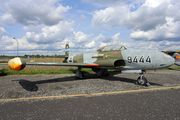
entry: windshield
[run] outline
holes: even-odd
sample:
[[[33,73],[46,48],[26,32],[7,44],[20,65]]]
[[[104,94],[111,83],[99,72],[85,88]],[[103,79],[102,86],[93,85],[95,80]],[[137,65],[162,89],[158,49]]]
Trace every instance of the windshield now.
[[[121,50],[128,49],[122,45],[112,45],[110,46],[105,46],[98,49],[97,51],[108,51],[117,50]]]

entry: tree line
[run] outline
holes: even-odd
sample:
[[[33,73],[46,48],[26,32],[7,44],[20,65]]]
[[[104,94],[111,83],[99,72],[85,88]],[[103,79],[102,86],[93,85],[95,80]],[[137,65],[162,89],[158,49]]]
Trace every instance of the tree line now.
[[[24,56],[19,56],[17,57],[26,58],[55,58],[53,57],[58,58],[63,58],[66,56],[64,55],[56,55],[58,54],[52,55],[41,55],[37,54],[37,55],[32,54],[32,55],[25,54]],[[0,59],[10,59],[18,56],[12,56],[0,55]]]

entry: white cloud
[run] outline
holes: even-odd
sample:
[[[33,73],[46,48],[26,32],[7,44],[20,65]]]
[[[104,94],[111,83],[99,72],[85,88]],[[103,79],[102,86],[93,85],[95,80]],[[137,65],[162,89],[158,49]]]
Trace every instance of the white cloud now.
[[[24,25],[29,25],[31,24],[36,25],[41,24],[52,25],[56,24],[60,21],[65,19],[64,14],[66,12],[71,8],[68,6],[65,7],[58,3],[58,0],[47,0],[45,3],[44,0],[25,0],[27,1],[21,0],[16,1],[12,0],[9,0],[4,3],[6,11],[5,15],[7,16],[8,14],[10,20],[11,19],[13,18],[17,23],[20,23]]]
[[[119,40],[120,38],[120,33],[118,33],[113,36],[112,37],[113,40]]]
[[[30,32],[34,32],[37,33],[41,32],[41,29],[46,26],[43,24],[37,25],[29,24],[31,25],[23,26],[23,30]]]
[[[131,48],[153,49],[157,50],[158,49],[162,50],[167,49],[180,49],[180,45],[179,41],[180,35],[179,33],[180,29],[180,3],[175,0],[135,0],[128,2],[125,0],[82,0],[84,2],[92,4],[97,6],[90,9],[93,11],[87,11],[87,9],[79,9],[78,6],[74,9],[74,5],[70,12],[71,7],[60,4],[59,0],[48,0],[45,2],[42,0],[25,0],[27,1],[20,0],[16,1],[12,0],[0,0],[0,50],[16,50],[17,44],[15,40],[5,35],[11,34],[11,35],[20,33],[19,41],[21,52],[26,51],[34,51],[39,52],[46,55],[48,50],[52,54],[57,53],[55,52],[64,50],[64,46],[68,41],[72,51],[78,53],[83,48],[84,52],[91,51],[103,46],[115,44],[118,45],[124,45]],[[92,14],[92,21],[93,30],[88,26],[83,28],[83,25],[90,23],[89,19]],[[11,28],[16,29],[16,25],[18,22],[18,30],[22,29],[23,31],[17,31],[14,33],[7,29]],[[73,19],[72,20],[66,21],[65,17]],[[127,30],[123,31],[124,29],[128,29],[131,33],[126,33]],[[76,16],[78,12],[81,16]],[[24,37],[24,30],[26,34]],[[80,17],[77,19],[74,17]]]
[[[93,41],[96,41],[102,38],[105,38],[104,34],[103,36],[101,32],[98,36],[93,39]]]
[[[10,25],[11,25],[15,24],[15,20],[13,18],[11,14],[7,13],[6,13],[1,16],[0,17],[0,25],[4,26],[5,24]]]
[[[130,34],[130,38],[138,40],[159,40],[157,41],[166,40],[164,39],[169,40],[173,40],[177,41],[176,40],[175,38],[180,39],[180,33],[179,35],[180,25],[180,21],[174,22],[174,19],[172,18],[166,17],[166,22],[165,24],[161,26],[157,26],[156,29],[152,30],[144,31],[137,30],[139,31],[132,31],[134,32]]]
[[[75,37],[75,41],[79,44],[87,42],[91,36],[92,35],[84,34],[83,32],[79,31],[80,32],[75,33],[77,32],[74,32]]]
[[[125,1],[129,1],[127,0],[81,0],[84,2],[90,3],[98,7],[103,7],[105,5],[112,5],[124,2]]]
[[[180,3],[174,0],[158,0],[160,1],[154,0],[146,0],[145,3],[140,6],[135,11],[131,12],[131,8],[135,5],[135,2],[130,3],[132,4],[127,4],[123,3],[115,5],[110,5],[104,9],[102,10],[95,11],[93,15],[92,24],[93,27],[108,28],[112,29],[113,28],[118,27],[120,28],[125,27],[128,29],[133,31],[133,32],[130,36],[130,38],[137,40],[158,40],[158,41],[166,39],[167,40],[177,41],[180,37],[179,33],[180,19]]]
[[[7,31],[2,27],[0,27],[0,40],[1,38],[1,37],[7,34]]]
[[[101,42],[105,43],[116,44],[117,40],[118,42],[120,38],[120,33],[115,34],[114,36],[110,37],[107,37]]]
[[[164,3],[159,4],[161,3],[158,4],[159,6],[154,7],[150,7],[157,5],[157,4],[153,5],[146,5],[146,3],[141,6],[137,10],[133,12],[127,11],[127,14],[121,19],[120,20],[120,25],[125,26],[129,29],[134,30],[141,30],[146,31],[151,29],[155,29],[157,25],[163,25],[166,21],[166,16],[168,16],[168,11],[171,10],[167,7],[170,5],[166,2],[162,2]],[[150,1],[148,0],[145,2]]]
[[[92,48],[96,46],[96,45],[95,41],[91,41],[91,42],[85,45],[85,47],[90,48]]]
[[[169,0],[146,0],[146,2],[142,5],[144,6],[153,7],[153,8],[157,7],[161,4],[165,2],[169,2]]]
[[[8,1],[9,0],[0,0],[0,10],[1,8],[0,14],[2,10],[2,13],[6,10],[5,5]]]
[[[102,41],[101,41],[99,46],[101,47],[109,45],[121,45],[120,38],[120,33],[119,33],[115,34],[115,35],[111,37],[107,37]]]
[[[34,32],[27,32],[26,34],[26,38],[27,38],[29,42],[35,42],[41,44],[53,43],[61,41],[65,40],[64,39],[72,34],[73,34],[73,29],[72,27],[74,23],[73,21],[60,21],[59,24],[51,26],[46,26],[41,29],[42,33],[38,34],[37,34]]]
[[[16,52],[17,48],[17,41],[12,38],[13,37],[3,36],[0,40],[0,42],[2,46],[1,45],[0,50],[15,50]],[[24,37],[20,39],[16,39],[18,40],[18,43],[19,49],[23,50],[27,50],[38,49],[39,46],[38,45],[33,43],[34,44],[30,44],[25,37]]]
[[[92,26],[95,27],[112,28],[124,26],[128,28],[129,29],[136,30],[140,29],[145,30],[152,29],[156,27],[156,25],[163,24],[166,22],[165,19],[166,18],[165,14],[166,12],[164,11],[167,11],[168,5],[167,3],[162,4],[162,5],[155,8],[150,7],[145,5],[143,5],[136,10],[137,11],[131,12],[130,10],[132,6],[132,5],[119,4],[111,6],[108,7],[103,10],[95,11],[93,15]]]
[[[27,37],[24,37],[16,40],[18,40],[19,51],[19,55],[30,54],[42,54],[46,55],[59,54],[64,54],[65,43],[64,41],[60,42],[58,42],[50,44],[43,44],[29,43],[27,39],[25,38]],[[5,53],[6,54],[10,55],[15,54],[16,56],[17,46],[17,41],[13,39],[12,38],[7,36],[3,36],[1,40],[0,38],[0,50],[2,51],[6,50]],[[70,45],[74,46],[71,43],[70,41]],[[2,52],[1,54],[3,54]]]
[[[121,6],[122,5],[118,6],[111,6],[106,8],[106,9],[98,11],[95,11],[93,15],[92,24],[93,27],[99,27],[108,28],[112,28],[116,27],[120,25],[120,21],[122,17],[123,18],[124,15],[127,11],[128,10],[126,6]]]
[[[0,50],[9,50],[11,48],[9,46],[11,45],[12,47],[13,43],[14,42],[16,42],[11,39],[13,38],[10,39],[8,36],[2,36],[1,40],[0,38],[0,44],[1,42],[0,46]],[[18,43],[16,43],[16,44],[17,44]]]
[[[85,15],[81,14],[81,15],[80,19],[84,20],[87,19]]]

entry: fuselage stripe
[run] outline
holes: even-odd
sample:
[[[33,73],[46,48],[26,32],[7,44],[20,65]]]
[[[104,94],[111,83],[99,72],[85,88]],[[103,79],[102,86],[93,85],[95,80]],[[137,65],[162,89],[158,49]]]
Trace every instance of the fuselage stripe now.
[[[99,66],[99,64],[86,64],[86,66]]]
[[[70,49],[65,49],[65,51],[70,51]]]

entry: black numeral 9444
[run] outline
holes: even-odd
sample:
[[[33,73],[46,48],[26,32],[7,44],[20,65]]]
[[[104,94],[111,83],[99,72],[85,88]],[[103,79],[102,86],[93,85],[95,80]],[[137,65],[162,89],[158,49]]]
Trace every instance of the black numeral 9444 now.
[[[127,59],[129,63],[133,63],[132,62],[136,63],[140,62],[138,63],[146,63],[144,62],[149,63],[151,63],[151,57],[149,56],[146,58],[143,57],[145,56],[141,56],[139,60],[137,56],[136,55],[133,59],[131,56],[128,56]]]

